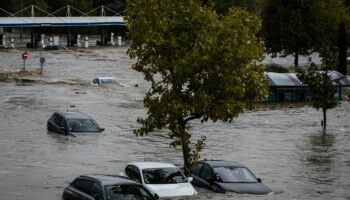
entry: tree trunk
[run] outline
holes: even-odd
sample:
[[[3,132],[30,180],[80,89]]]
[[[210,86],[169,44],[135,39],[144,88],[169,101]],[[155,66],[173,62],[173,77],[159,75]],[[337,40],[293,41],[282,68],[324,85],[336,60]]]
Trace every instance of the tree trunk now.
[[[323,122],[322,123],[324,132],[326,129],[327,120],[326,113],[327,109],[326,108],[322,108],[323,114]]]
[[[184,143],[183,139],[182,141],[182,149],[183,153],[184,167],[184,172],[186,176],[190,176],[190,165],[189,150],[188,143]]]
[[[294,65],[297,69],[298,67],[299,61],[298,63],[299,53],[297,52],[295,52],[294,57],[295,57],[294,61]]]

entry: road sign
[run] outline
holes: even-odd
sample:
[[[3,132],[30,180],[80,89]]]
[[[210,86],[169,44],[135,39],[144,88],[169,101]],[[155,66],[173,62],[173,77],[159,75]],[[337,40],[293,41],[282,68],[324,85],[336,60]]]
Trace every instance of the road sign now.
[[[28,54],[25,50],[22,54],[22,59],[25,60],[28,58]]]

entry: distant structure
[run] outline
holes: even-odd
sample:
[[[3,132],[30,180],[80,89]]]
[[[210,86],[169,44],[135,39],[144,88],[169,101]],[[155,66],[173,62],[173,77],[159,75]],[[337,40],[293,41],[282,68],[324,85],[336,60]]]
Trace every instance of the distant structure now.
[[[109,8],[104,6],[101,6],[90,11],[85,13],[69,5],[59,9],[55,12],[49,13],[33,5],[31,5],[13,14],[1,8],[0,10],[8,14],[8,17],[0,17],[0,28],[7,27],[19,27],[32,28],[31,35],[31,44],[36,47],[38,41],[35,41],[35,39],[42,35],[40,28],[45,27],[67,27],[67,46],[72,46],[71,41],[71,35],[69,27],[86,26],[124,26],[125,24],[124,18],[121,14],[116,12]],[[30,10],[31,15],[27,17],[22,17],[16,16],[25,11]],[[106,40],[105,34],[102,28],[101,39],[101,45],[105,45]],[[45,14],[45,17],[35,17],[35,10],[39,11]],[[98,11],[96,10],[100,9],[101,16],[89,16],[89,14]],[[66,16],[56,16],[54,15],[66,9]],[[72,11],[79,14],[79,16],[72,16]],[[107,16],[106,11],[113,14],[113,16]],[[40,30],[35,33],[33,30],[35,28]]]
[[[264,75],[265,79],[269,81],[269,95],[265,101],[268,102],[279,102],[284,101],[288,102],[307,101],[312,101],[312,96],[307,85],[303,85],[303,84],[298,78],[296,73],[285,73],[265,72]],[[342,99],[341,87],[350,87],[350,81],[345,76],[340,73],[336,71],[331,71],[330,73],[333,83],[336,87],[336,91],[335,95],[338,101]]]

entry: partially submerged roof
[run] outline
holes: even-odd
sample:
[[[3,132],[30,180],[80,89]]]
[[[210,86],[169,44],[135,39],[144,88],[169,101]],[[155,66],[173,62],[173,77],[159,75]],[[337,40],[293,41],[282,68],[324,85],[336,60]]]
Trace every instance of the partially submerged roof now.
[[[171,168],[175,167],[174,165],[170,163],[160,162],[153,162],[146,161],[142,162],[132,162],[128,164],[131,164],[138,167],[139,169],[143,169],[158,168]]]
[[[90,119],[92,118],[87,115],[83,113],[79,112],[76,112],[70,111],[68,112],[55,112],[58,114],[62,116],[67,119]]]
[[[284,73],[268,72],[264,72],[264,75],[265,79],[269,81],[269,86],[277,86],[292,87],[303,86],[303,84],[299,79],[297,76],[297,73]],[[346,86],[350,86],[350,80],[340,73],[336,71],[332,71],[330,72],[329,72],[333,82],[335,85]]]
[[[84,175],[80,177],[86,177],[95,179],[101,182],[102,185],[106,185],[123,184],[139,184],[125,177],[118,176],[106,175]]]
[[[202,160],[201,162],[207,163],[208,164],[212,167],[245,167],[245,166],[238,162],[234,161],[230,161],[216,160]]]

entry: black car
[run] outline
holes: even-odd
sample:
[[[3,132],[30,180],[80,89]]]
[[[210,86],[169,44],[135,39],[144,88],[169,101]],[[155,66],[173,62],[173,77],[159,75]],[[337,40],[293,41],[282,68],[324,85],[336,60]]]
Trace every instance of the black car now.
[[[47,128],[52,131],[66,135],[70,134],[75,135],[72,133],[83,132],[100,132],[104,131],[104,128],[99,127],[99,125],[89,116],[83,113],[79,112],[74,112],[68,111],[70,112],[55,112],[49,119],[47,123]]]
[[[192,184],[194,185],[212,190],[216,192],[232,192],[250,194],[267,194],[273,191],[270,188],[263,184],[260,178],[256,178],[252,172],[246,167],[238,162],[228,161],[205,160],[199,161],[193,164],[192,169],[192,175],[193,179]]]
[[[104,175],[88,175],[77,177],[69,186],[65,188],[61,198],[64,200],[128,200],[132,199],[153,200],[158,199],[157,195],[153,196],[149,191],[140,184],[129,179],[125,177]]]

